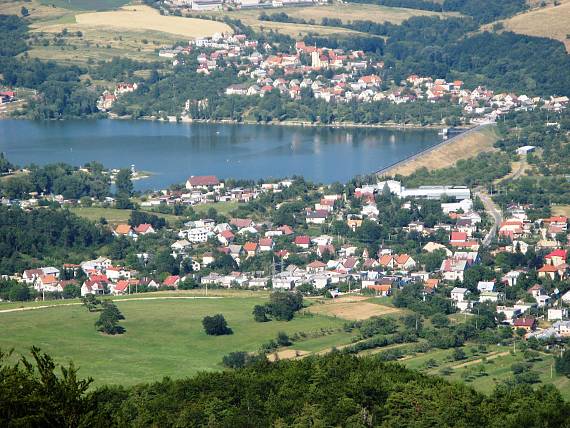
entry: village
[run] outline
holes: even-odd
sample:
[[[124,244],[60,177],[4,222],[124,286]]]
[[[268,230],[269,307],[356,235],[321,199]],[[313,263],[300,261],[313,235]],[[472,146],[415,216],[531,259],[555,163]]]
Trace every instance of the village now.
[[[250,40],[243,34],[216,34],[211,37],[191,40],[188,45],[159,50],[158,57],[172,59],[173,73],[177,73],[177,66],[183,65],[191,54],[199,63],[196,72],[207,76],[213,72],[231,66],[237,69],[239,82],[229,85],[225,90],[224,96],[262,97],[274,91],[292,100],[300,100],[307,97],[331,103],[363,103],[384,102],[394,104],[411,103],[422,100],[432,103],[444,101],[460,107],[466,125],[493,122],[512,111],[528,111],[539,107],[556,113],[567,107],[569,100],[566,96],[552,96],[548,98],[530,97],[524,94],[496,93],[490,89],[480,86],[470,90],[459,80],[448,82],[441,78],[412,74],[400,82],[386,82],[381,78],[385,66],[384,61],[367,56],[363,51],[359,51],[310,46],[302,41],[296,42],[294,52],[289,53],[281,52],[268,42],[260,43],[256,40]],[[97,104],[100,110],[107,111],[121,95],[138,90],[139,83],[119,83],[113,92],[105,91]],[[204,103],[208,100],[187,100],[179,116],[180,121],[191,120],[190,107],[193,103]],[[176,116],[168,119],[177,120]]]
[[[476,313],[480,305],[492,305],[502,323],[526,331],[526,337],[551,338],[570,336],[570,291],[561,294],[558,286],[569,274],[567,245],[568,218],[560,215],[530,221],[523,205],[509,205],[504,221],[494,226],[481,203],[468,187],[460,186],[423,186],[408,189],[397,180],[384,180],[354,188],[350,195],[347,186],[340,189],[322,185],[307,198],[293,198],[296,180],[264,182],[248,187],[226,187],[223,181],[214,176],[190,176],[182,189],[146,194],[140,208],[149,214],[161,207],[208,205],[213,208],[228,202],[246,205],[259,199],[283,195],[281,202],[272,207],[274,213],[283,211],[283,218],[256,214],[249,217],[223,217],[221,221],[203,215],[174,229],[170,225],[153,227],[151,223],[109,225],[116,240],[134,243],[157,235],[169,240],[171,262],[175,265],[177,273],[156,272],[150,275],[141,275],[136,268],[104,256],[76,264],[68,263],[16,272],[8,277],[35,289],[39,299],[99,295],[121,295],[160,290],[172,290],[201,287],[205,290],[219,288],[263,290],[298,290],[309,296],[323,296],[327,298],[358,294],[388,298],[407,287],[421,285],[423,299],[438,295],[449,301],[455,311],[467,314]],[[493,277],[475,278],[471,275],[482,263],[481,252],[491,250],[491,257],[523,257],[532,253],[539,260],[535,273],[525,269],[509,269],[496,263],[490,270]],[[390,223],[384,207],[396,203],[395,212],[404,212],[417,219],[390,229],[391,239],[383,239],[378,247],[367,244],[367,239],[376,239],[379,228]],[[486,236],[496,229],[499,244],[485,249]],[[141,253],[136,255],[138,266],[144,266],[157,254]],[[302,205],[301,210],[290,215],[286,207],[292,203]],[[536,282],[527,289],[519,287],[529,281]],[[433,215],[422,213],[429,210]]]

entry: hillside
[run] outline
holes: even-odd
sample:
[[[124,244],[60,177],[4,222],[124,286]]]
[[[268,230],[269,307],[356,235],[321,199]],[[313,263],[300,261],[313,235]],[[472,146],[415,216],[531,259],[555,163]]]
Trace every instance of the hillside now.
[[[524,13],[519,14],[510,18],[490,25],[484,28],[488,29],[498,23],[503,25],[504,29],[512,31],[516,33],[532,36],[545,37],[558,40],[564,43],[568,52],[570,52],[570,15],[570,1],[565,0],[556,6],[550,4],[542,8],[536,8]]]

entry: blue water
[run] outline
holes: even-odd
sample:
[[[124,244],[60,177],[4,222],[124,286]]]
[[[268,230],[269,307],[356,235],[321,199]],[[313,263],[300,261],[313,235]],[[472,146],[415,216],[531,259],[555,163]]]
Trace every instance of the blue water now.
[[[128,167],[133,163],[137,170],[152,171],[153,177],[134,183],[138,190],[166,188],[170,184],[184,182],[189,175],[216,175],[222,178],[249,178],[253,179],[299,175],[314,181],[328,183],[336,181],[344,182],[355,176],[370,173],[437,144],[440,140],[435,130],[398,130],[371,128],[342,128],[292,127],[257,125],[185,124],[142,121],[98,120],[40,122],[23,120],[0,120],[0,149],[12,162],[21,166],[32,163],[39,164],[62,162],[79,165],[95,159],[110,168]]]

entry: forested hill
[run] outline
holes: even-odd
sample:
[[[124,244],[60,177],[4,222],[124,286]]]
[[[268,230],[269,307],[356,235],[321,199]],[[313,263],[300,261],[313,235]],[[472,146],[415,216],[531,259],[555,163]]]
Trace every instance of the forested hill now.
[[[66,371],[64,377],[55,377],[53,361],[36,350],[34,354],[39,368],[35,370],[31,364],[16,367],[3,363],[0,369],[0,426],[35,426],[176,427],[324,427],[335,426],[358,427],[570,427],[570,408],[554,387],[546,386],[535,390],[527,386],[500,387],[488,398],[467,387],[406,369],[397,364],[383,363],[373,357],[361,358],[335,352],[324,357],[312,357],[292,362],[262,363],[233,371],[200,374],[191,379],[179,380],[165,379],[161,382],[129,388],[103,387],[88,393],[89,383],[76,379],[74,370]]]

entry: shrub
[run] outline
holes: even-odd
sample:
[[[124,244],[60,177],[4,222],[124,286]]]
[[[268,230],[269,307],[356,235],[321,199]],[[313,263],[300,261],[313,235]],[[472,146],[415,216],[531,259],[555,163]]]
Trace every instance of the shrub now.
[[[229,335],[233,334],[232,329],[227,326],[227,322],[222,314],[217,314],[213,316],[207,316],[203,318],[202,323],[206,334],[211,335],[217,336],[224,335]]]

